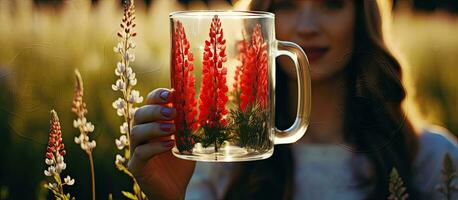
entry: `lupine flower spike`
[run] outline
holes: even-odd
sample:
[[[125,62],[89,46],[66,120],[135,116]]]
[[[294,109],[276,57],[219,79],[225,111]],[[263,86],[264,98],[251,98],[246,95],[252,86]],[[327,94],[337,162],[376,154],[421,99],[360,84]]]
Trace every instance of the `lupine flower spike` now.
[[[235,97],[235,101],[238,106],[236,109],[231,110],[231,115],[237,128],[239,145],[248,148],[259,150],[267,149],[272,145],[267,136],[268,132],[266,124],[268,114],[267,110],[268,94],[268,60],[267,51],[268,46],[262,35],[261,27],[258,23],[254,29],[251,38],[251,43],[247,42],[245,34],[243,40],[239,42],[238,51],[239,51],[238,60],[242,63],[236,69],[233,86]]]
[[[48,167],[44,172],[45,175],[54,179],[50,182],[44,186],[52,191],[56,199],[68,200],[69,199],[75,199],[70,197],[70,194],[65,194],[63,189],[64,185],[74,185],[75,180],[68,176],[62,180],[61,175],[62,171],[66,169],[66,164],[64,161],[64,156],[66,153],[64,149],[64,145],[62,141],[62,137],[61,128],[58,116],[56,112],[52,109],[51,113],[50,128],[49,141],[46,154],[45,162]]]
[[[389,186],[389,190],[390,194],[388,198],[388,200],[406,200],[409,196],[407,192],[406,193],[406,189],[404,186],[403,180],[402,180],[397,171],[396,168],[393,168],[390,174]]]
[[[137,34],[134,30],[135,26],[135,7],[133,1],[125,2],[124,14],[120,26],[122,30],[116,34],[120,41],[114,48],[115,52],[121,55],[121,59],[117,64],[115,71],[115,74],[118,78],[111,88],[115,91],[118,91],[122,93],[122,97],[118,98],[112,105],[116,109],[119,116],[124,118],[124,122],[120,127],[121,137],[115,140],[115,144],[119,150],[125,150],[123,155],[116,154],[115,164],[118,170],[122,171],[131,177],[134,182],[134,186],[133,186],[135,195],[131,193],[123,191],[123,194],[127,197],[134,197],[137,199],[146,199],[145,194],[140,189],[137,182],[133,176],[128,170],[125,164],[130,158],[130,152],[129,137],[131,133],[134,114],[137,108],[133,105],[143,101],[143,98],[138,91],[132,88],[138,83],[134,72],[130,65],[135,60],[135,56],[132,51],[136,46],[133,40]]]
[[[80,72],[75,68],[75,84],[74,95],[72,105],[72,111],[76,114],[77,118],[73,122],[74,128],[79,129],[80,135],[74,138],[75,143],[80,145],[81,149],[87,154],[90,162],[91,175],[92,187],[92,199],[95,200],[95,180],[94,163],[93,159],[92,152],[96,145],[96,141],[92,140],[90,142],[88,134],[94,131],[94,125],[90,122],[88,122],[85,116],[88,111],[86,107],[86,103],[83,100],[84,89],[83,84],[82,78]]]
[[[237,45],[238,54],[237,59],[241,64],[236,67],[236,69],[234,77],[233,90],[235,98],[234,100],[237,105],[241,104],[240,103],[241,88],[242,74],[245,64],[246,66],[248,47],[249,49],[249,43],[246,39],[246,33],[247,32],[243,31],[243,40],[239,41]]]
[[[197,102],[195,98],[195,78],[192,72],[194,68],[193,62],[194,58],[189,49],[190,48],[190,44],[187,38],[184,27],[180,21],[176,21],[173,36],[173,53],[174,55],[172,73],[173,74],[172,81],[174,91],[173,96],[173,104],[177,111],[177,116],[174,121],[177,130],[176,135],[177,147],[180,152],[191,151],[195,143],[194,139],[192,136],[193,132],[197,130],[198,126],[196,118],[197,114]]]
[[[200,102],[199,108],[200,112],[199,117],[199,124],[203,129],[202,143],[205,148],[210,145],[214,145],[215,151],[218,151],[218,147],[225,141],[229,139],[229,134],[226,127],[228,124],[228,119],[226,119],[228,112],[226,105],[228,98],[227,94],[228,90],[226,83],[227,68],[223,65],[227,61],[226,50],[226,40],[224,37],[221,20],[216,14],[212,20],[209,35],[209,39],[205,41],[203,60],[202,85],[199,98]]]
[[[261,26],[258,24],[253,30],[251,47],[247,51],[245,57],[246,60],[241,77],[241,88],[242,90],[240,98],[240,106],[242,110],[246,110],[249,105],[253,106],[257,104],[262,108],[266,108],[267,104],[268,87],[267,82],[268,74],[268,67],[267,60],[268,62],[267,51],[267,44],[264,40],[261,31]]]

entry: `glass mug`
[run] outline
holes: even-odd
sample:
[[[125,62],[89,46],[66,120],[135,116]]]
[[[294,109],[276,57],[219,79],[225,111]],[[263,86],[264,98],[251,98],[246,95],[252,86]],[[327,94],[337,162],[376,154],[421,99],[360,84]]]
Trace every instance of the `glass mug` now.
[[[172,100],[173,107],[177,109],[177,115],[174,121],[176,131],[174,135],[176,143],[172,151],[175,156],[179,158],[197,161],[230,162],[266,159],[273,154],[275,144],[283,144],[297,142],[304,134],[308,126],[311,105],[310,72],[309,62],[303,50],[297,44],[275,40],[274,14],[268,12],[248,11],[180,11],[169,14],[171,28],[171,87],[173,91]],[[296,67],[298,80],[298,99],[297,114],[294,124],[288,129],[284,131],[275,128],[275,58],[284,54],[291,58]]]

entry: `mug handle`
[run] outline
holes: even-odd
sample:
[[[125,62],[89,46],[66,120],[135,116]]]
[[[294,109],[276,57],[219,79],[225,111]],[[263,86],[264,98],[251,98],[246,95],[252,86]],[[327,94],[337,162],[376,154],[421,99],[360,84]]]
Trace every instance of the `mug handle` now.
[[[284,55],[288,56],[294,63],[296,68],[298,84],[298,100],[297,113],[296,118],[293,125],[289,128],[285,130],[280,130],[275,127],[274,144],[284,144],[293,143],[299,140],[305,133],[309,124],[310,119],[311,103],[311,88],[310,65],[306,55],[302,48],[296,44],[291,42],[277,40],[277,48],[276,57]]]

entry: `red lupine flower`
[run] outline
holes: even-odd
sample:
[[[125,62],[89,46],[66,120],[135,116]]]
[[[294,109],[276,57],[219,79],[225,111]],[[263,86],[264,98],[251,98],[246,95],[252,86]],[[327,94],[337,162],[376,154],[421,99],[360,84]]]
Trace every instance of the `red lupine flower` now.
[[[56,175],[60,179],[59,175],[62,171],[66,169],[66,164],[64,161],[65,150],[64,149],[64,145],[62,141],[61,127],[60,124],[59,119],[56,112],[52,109],[51,113],[50,128],[49,141],[46,152],[45,157],[45,162],[48,166],[48,170],[44,170],[44,174],[47,176],[52,176]]]
[[[54,182],[49,182],[44,186],[54,193],[55,199],[65,199],[63,200],[75,199],[70,197],[70,194],[65,194],[63,190],[63,185],[73,185],[76,181],[69,176],[68,176],[62,180],[61,175],[62,171],[66,169],[66,164],[64,160],[65,151],[64,149],[64,145],[62,142],[62,138],[60,122],[56,112],[52,109],[51,114],[50,127],[49,142],[47,148],[45,162],[48,167],[44,170],[44,174],[49,177],[53,177]]]
[[[173,36],[173,55],[172,82],[174,91],[173,94],[173,103],[178,112],[175,122],[178,140],[176,140],[179,149],[182,145],[192,145],[195,144],[189,134],[197,129],[197,122],[195,118],[197,115],[197,103],[195,97],[195,78],[192,72],[194,68],[192,61],[194,60],[193,55],[189,50],[190,44],[188,40],[183,26],[180,21],[176,21]]]
[[[56,112],[52,109],[51,114],[50,128],[49,141],[46,156],[48,159],[52,159],[56,157],[57,155],[64,156],[65,154],[64,145],[62,142],[61,128],[60,124],[59,119]]]
[[[226,50],[226,40],[224,39],[223,30],[221,27],[221,21],[216,14],[212,20],[209,35],[210,39],[205,41],[205,45],[203,57],[202,88],[201,89],[199,110],[200,108],[199,122],[201,126],[214,127],[225,126],[229,122],[225,119],[228,112],[226,108],[226,104],[228,100],[228,96],[225,94],[229,91],[226,82],[227,68],[222,64],[227,61]]]
[[[249,47],[249,44],[247,40],[246,39],[246,35],[244,31],[243,33],[243,40],[242,40],[237,44],[237,48],[239,53],[237,57],[237,58],[241,63],[240,65],[236,67],[236,71],[235,72],[233,88],[236,93],[237,97],[237,101],[241,100],[239,98],[241,86],[241,77],[243,70],[244,66],[246,63],[247,52]]]
[[[242,52],[244,55],[245,60],[243,64],[243,69],[241,77],[241,87],[240,106],[243,111],[250,105],[257,103],[261,108],[267,108],[268,88],[268,67],[267,44],[264,40],[261,31],[261,26],[258,24],[253,30],[251,46],[247,50],[246,52]]]

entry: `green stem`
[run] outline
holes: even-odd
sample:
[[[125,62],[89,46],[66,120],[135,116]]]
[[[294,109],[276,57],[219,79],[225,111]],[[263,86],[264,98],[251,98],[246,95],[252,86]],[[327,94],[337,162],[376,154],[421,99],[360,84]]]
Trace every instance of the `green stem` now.
[[[58,195],[62,197],[60,198],[67,199],[64,197],[66,197],[63,190],[63,187],[60,175],[57,173],[55,173],[54,179],[56,180],[58,187]]]
[[[445,186],[446,194],[446,198],[447,200],[451,200],[452,198],[451,199],[451,194],[452,190],[451,185],[452,178],[451,177],[447,177],[446,182],[446,188]]]
[[[91,171],[92,188],[92,199],[95,200],[96,200],[95,183],[95,176],[94,165],[92,153],[91,151],[87,151],[89,152],[87,153],[89,158]]]
[[[130,177],[131,177],[134,183],[134,188],[136,185],[139,189],[140,188],[138,183],[134,176],[133,175],[127,168],[127,167],[123,165],[125,164],[120,164],[118,169],[126,174]],[[134,192],[137,197],[138,200],[143,199],[142,191],[140,189],[140,192],[134,191]]]

